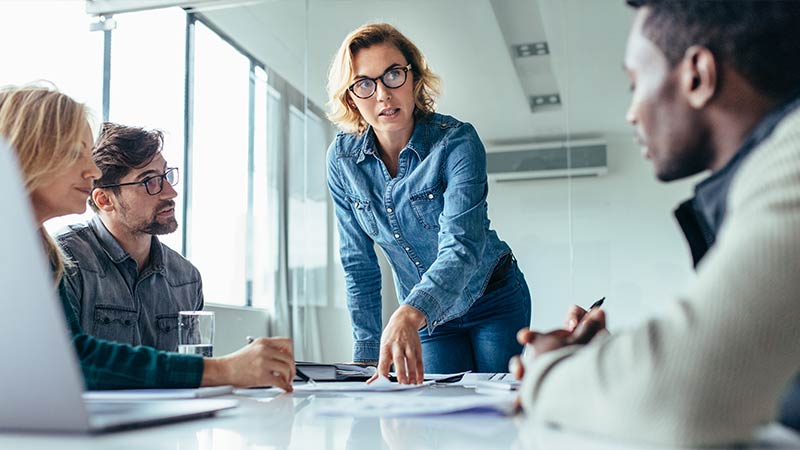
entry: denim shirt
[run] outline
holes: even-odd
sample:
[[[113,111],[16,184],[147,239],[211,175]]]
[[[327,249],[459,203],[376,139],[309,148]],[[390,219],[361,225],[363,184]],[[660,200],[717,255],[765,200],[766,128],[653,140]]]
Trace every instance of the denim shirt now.
[[[327,160],[329,189],[335,206],[340,238],[340,254],[346,280],[347,303],[353,325],[355,361],[378,361],[381,331],[381,276],[374,248],[374,242],[382,248],[393,270],[399,302],[417,308],[426,317],[428,332],[432,334],[437,326],[464,315],[482,294],[497,262],[511,250],[490,227],[486,200],[488,190],[485,149],[474,128],[447,115],[433,114],[417,121],[410,141],[401,152],[397,175],[393,179],[379,157],[374,132],[370,127],[361,136],[339,132],[328,151]]]
[[[57,236],[58,243],[76,265],[65,270],[65,288],[83,330],[88,334],[100,339],[125,343],[132,345],[143,345],[166,351],[177,351],[178,346],[177,317],[180,310],[199,310],[203,308],[202,282],[199,272],[193,265],[179,254],[161,243],[156,237],[152,237],[149,265],[139,274],[136,262],[120,245],[96,214],[88,223],[71,225]]]

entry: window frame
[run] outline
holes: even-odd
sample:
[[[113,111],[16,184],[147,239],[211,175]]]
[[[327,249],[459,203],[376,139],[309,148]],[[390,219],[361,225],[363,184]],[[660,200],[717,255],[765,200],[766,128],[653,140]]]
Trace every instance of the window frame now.
[[[201,13],[184,8],[186,16],[185,28],[184,101],[183,118],[184,122],[182,192],[183,196],[181,242],[181,254],[185,256],[192,250],[189,238],[192,224],[189,212],[192,208],[194,174],[192,168],[194,143],[192,138],[194,133],[196,25],[198,21],[249,61],[248,140],[247,158],[248,164],[246,226],[245,248],[250,249],[254,242],[254,219],[256,207],[254,202],[255,120],[255,86],[259,81],[255,74],[257,68],[267,74],[266,86],[269,96],[273,91],[279,94],[280,111],[264,111],[265,114],[279,114],[282,128],[288,129],[290,108],[294,107],[302,112],[307,122],[309,113],[321,119],[325,117],[323,109],[314,104],[298,89],[272,70],[262,61],[238,43]],[[276,205],[278,218],[277,237],[277,278],[285,281],[288,270],[288,183],[287,176],[289,143],[288,131],[283,131],[278,138],[277,160],[281,168],[277,172],[278,201]],[[111,67],[113,32],[114,28],[101,30],[104,34],[103,59],[103,121],[108,121],[112,98],[111,83]],[[245,260],[245,296],[241,303],[226,306],[265,311],[266,307],[253,307],[254,257],[249,249],[242,256]],[[331,274],[332,239],[327,239],[328,280]],[[327,202],[328,211],[326,228],[329,236],[332,228],[330,198]],[[334,136],[331,124],[323,120],[328,141]],[[112,19],[113,15],[103,15],[102,20]],[[330,304],[331,295],[327,295],[326,305]],[[222,305],[211,301],[210,304]]]

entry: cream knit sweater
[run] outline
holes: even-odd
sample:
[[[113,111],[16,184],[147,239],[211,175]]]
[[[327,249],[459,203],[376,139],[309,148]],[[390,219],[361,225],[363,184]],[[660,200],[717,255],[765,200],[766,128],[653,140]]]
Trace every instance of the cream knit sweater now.
[[[698,267],[698,276],[686,296],[676,299],[663,314],[627,331],[601,336],[583,348],[574,346],[527,359],[521,395],[526,413],[536,421],[555,423],[570,429],[647,442],[674,445],[718,445],[749,440],[754,427],[774,419],[780,394],[800,368],[800,110],[787,116],[764,143],[749,156],[736,175],[730,190],[727,218],[714,247]]]

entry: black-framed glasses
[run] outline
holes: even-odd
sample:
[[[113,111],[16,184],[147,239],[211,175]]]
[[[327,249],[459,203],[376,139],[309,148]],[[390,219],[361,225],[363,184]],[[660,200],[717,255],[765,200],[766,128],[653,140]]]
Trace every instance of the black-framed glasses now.
[[[165,180],[172,186],[176,186],[179,180],[179,176],[178,167],[167,168],[167,169],[163,174],[151,176],[135,182],[120,183],[97,186],[94,188],[108,188],[132,185],[143,185],[149,195],[156,195],[162,192],[164,180]]]
[[[411,68],[411,63],[403,67],[393,67],[384,72],[381,76],[374,78],[365,77],[357,80],[347,88],[357,97],[363,99],[367,99],[374,95],[377,89],[377,81],[380,80],[387,88],[396,89],[404,85],[407,79],[408,72]]]

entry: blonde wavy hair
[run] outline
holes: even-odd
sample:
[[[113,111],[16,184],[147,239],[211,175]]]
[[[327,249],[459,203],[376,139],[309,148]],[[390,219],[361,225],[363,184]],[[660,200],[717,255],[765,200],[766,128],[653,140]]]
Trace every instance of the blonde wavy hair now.
[[[364,25],[353,31],[344,39],[331,64],[328,75],[327,90],[329,96],[327,117],[344,132],[357,134],[361,134],[367,129],[368,125],[359,111],[352,106],[348,96],[348,88],[354,80],[353,60],[359,50],[386,43],[395,46],[411,65],[411,71],[414,75],[415,119],[427,116],[435,111],[435,102],[440,93],[441,85],[440,78],[431,71],[425,58],[419,49],[395,27],[386,23],[371,23]]]
[[[48,181],[55,175],[69,167],[79,159],[81,152],[81,136],[88,119],[87,108],[51,86],[11,86],[0,88],[0,135],[6,139],[14,150],[20,167],[25,188],[29,195]],[[55,282],[59,282],[68,260],[53,239],[42,227],[40,231],[54,274]]]

